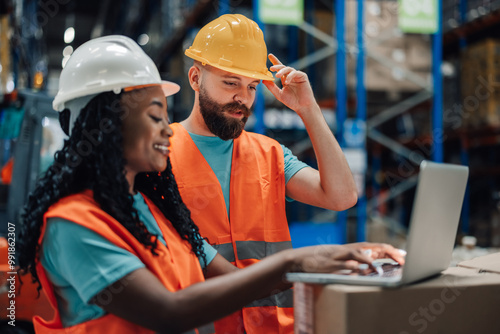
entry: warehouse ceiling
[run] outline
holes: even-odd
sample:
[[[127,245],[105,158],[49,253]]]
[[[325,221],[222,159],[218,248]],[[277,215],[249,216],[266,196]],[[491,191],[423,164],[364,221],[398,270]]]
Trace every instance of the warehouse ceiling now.
[[[36,36],[36,42],[21,43],[20,60],[20,68],[31,73],[39,71],[55,74],[61,70],[64,57],[63,52],[66,47],[66,54],[70,54],[68,46],[74,49],[91,38],[113,34],[123,34],[139,42],[147,39],[148,43],[141,45],[160,68],[160,72],[168,72],[167,63],[173,55],[179,54],[187,40],[193,37],[194,28],[200,27],[218,15],[220,0],[61,0],[10,0],[13,12],[20,12],[13,4],[23,4],[22,14],[17,16],[19,29],[25,32],[36,22],[40,26],[37,33],[28,32],[29,36]],[[236,12],[252,16],[252,0],[227,0],[230,12]],[[305,1],[306,16],[310,15],[311,9],[332,12],[334,2],[330,0],[317,0],[313,2]],[[74,39],[67,44],[64,40],[65,30],[70,27],[74,28]],[[498,24],[495,24],[492,35],[498,35]],[[7,0],[2,0],[0,8],[3,12]],[[468,39],[473,42],[475,36],[471,33]],[[35,7],[39,12],[29,12]],[[445,54],[451,48],[444,49]],[[481,36],[486,31],[482,29]]]
[[[147,40],[143,47],[155,60],[159,65],[183,40],[189,27],[203,23],[203,17],[211,15],[214,10],[215,1],[210,0],[198,1],[191,1],[192,5],[185,5],[186,1],[167,1],[153,0],[131,1],[96,0],[75,1],[59,0],[63,5],[54,6],[51,8],[40,6],[41,13],[38,17],[45,11],[46,16],[50,17],[42,27],[44,44],[47,46],[46,53],[48,57],[48,69],[61,68],[64,48],[69,45],[75,48],[92,38],[113,34],[122,34],[130,37],[137,41],[141,40],[141,34],[143,43]],[[74,40],[69,43],[65,43],[64,38],[65,30],[70,27],[74,27]],[[175,41],[177,45],[172,45]]]
[[[123,34],[139,42],[141,34],[148,34],[149,42],[142,46],[160,67],[173,54],[181,49],[183,42],[193,27],[200,27],[218,15],[220,2],[216,0],[86,0],[79,1],[73,0],[49,0],[31,1],[39,5],[38,21],[42,21],[43,39],[47,48],[44,53],[48,56],[48,69],[60,69],[63,58],[63,49],[70,44],[74,49],[91,38],[113,34]],[[230,11],[245,14],[252,15],[252,0],[226,0]],[[332,10],[333,2],[328,0],[316,0],[312,7],[319,9]],[[68,44],[64,42],[64,32],[69,27],[75,27],[75,36],[73,41]],[[48,20],[39,20],[44,15]]]

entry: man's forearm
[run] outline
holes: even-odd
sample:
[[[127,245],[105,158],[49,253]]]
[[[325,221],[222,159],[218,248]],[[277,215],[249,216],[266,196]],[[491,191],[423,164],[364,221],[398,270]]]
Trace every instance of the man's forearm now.
[[[326,203],[336,203],[336,210],[347,209],[355,204],[357,199],[356,190],[356,186],[351,171],[340,146],[330,129],[318,105],[317,104],[307,112],[302,112],[302,119],[311,140],[317,161],[320,180],[320,186],[324,193]]]

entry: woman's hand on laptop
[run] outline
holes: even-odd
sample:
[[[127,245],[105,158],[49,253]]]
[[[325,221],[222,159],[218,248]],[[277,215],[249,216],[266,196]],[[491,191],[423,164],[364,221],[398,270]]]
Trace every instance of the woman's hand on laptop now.
[[[404,265],[405,261],[404,253],[400,250],[395,248],[389,244],[379,243],[374,243],[362,242],[360,243],[356,243],[348,244],[344,245],[353,249],[360,250],[366,255],[373,260],[378,259],[388,258],[392,259],[397,262],[401,265]]]
[[[295,272],[306,272],[327,273],[342,270],[346,270],[359,271],[369,269],[375,270],[372,264],[373,259],[364,252],[365,248],[356,244],[349,244],[347,245],[324,245],[299,248],[286,251],[292,256],[294,265],[292,266],[290,271]],[[379,245],[379,248],[383,246],[379,244],[369,244],[372,245]]]

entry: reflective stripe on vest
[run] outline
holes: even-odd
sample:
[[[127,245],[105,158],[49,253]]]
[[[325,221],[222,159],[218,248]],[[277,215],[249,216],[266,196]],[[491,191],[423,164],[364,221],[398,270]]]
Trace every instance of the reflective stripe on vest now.
[[[254,241],[236,241],[236,245],[237,249],[238,259],[242,260],[251,259],[256,259],[260,260],[267,256],[278,252],[284,250],[292,248],[292,244],[291,241],[276,242]]]
[[[252,241],[236,241],[237,252],[239,260],[255,259],[260,260],[267,256],[287,249],[291,249],[292,245],[290,241],[278,242]],[[213,245],[217,252],[230,262],[235,262],[235,252],[231,243],[226,243],[224,244]]]
[[[284,242],[268,243],[260,241],[236,241],[238,257],[240,260],[251,259],[255,259],[260,260],[266,256],[283,250],[292,248],[291,242]],[[287,290],[277,294],[255,301],[245,307],[271,306],[284,307],[293,307],[293,290]],[[227,243],[227,244],[214,245],[218,252],[228,260],[233,263],[235,258],[232,244]]]
[[[245,307],[255,307],[276,306],[282,308],[293,308],[293,290],[289,289],[274,295],[254,301]]]
[[[235,261],[235,254],[232,243],[227,243],[223,244],[216,244],[212,246],[217,250],[217,252],[230,262],[234,263]]]

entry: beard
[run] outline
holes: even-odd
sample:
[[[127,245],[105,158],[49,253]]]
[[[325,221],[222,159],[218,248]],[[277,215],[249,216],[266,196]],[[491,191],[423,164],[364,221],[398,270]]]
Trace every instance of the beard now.
[[[210,98],[204,88],[200,88],[199,97],[199,105],[202,116],[209,130],[215,135],[223,140],[228,140],[238,138],[241,134],[251,112],[246,106],[236,102],[225,104],[220,104]],[[225,113],[233,113],[236,112],[241,112],[244,116],[240,119],[234,118],[230,116],[226,116]]]

